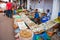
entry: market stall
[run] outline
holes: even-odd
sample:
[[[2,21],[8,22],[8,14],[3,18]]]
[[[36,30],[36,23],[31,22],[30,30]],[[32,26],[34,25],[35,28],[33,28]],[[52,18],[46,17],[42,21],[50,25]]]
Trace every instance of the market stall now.
[[[30,20],[30,18],[23,13],[22,14],[20,13],[20,15],[13,15],[13,18],[14,18],[14,23],[17,27],[16,26],[15,33],[17,34],[14,36],[20,40],[21,38],[20,38],[21,36],[18,35],[21,35],[20,33],[21,33],[21,30],[26,30],[29,29],[33,33],[33,35],[31,34],[32,35],[32,38],[30,38],[31,40],[33,40],[35,36],[34,36],[34,34],[38,36],[37,34],[39,34],[41,37],[43,37],[42,39],[44,39],[44,37],[43,37],[45,33],[45,35],[47,35],[47,37],[45,37],[46,39],[50,39],[50,37],[49,36],[52,36],[53,33],[53,34],[55,29],[53,27],[54,27],[55,25],[57,25],[57,22],[54,21],[54,20],[51,20],[44,23],[42,23],[38,25],[38,24],[35,23],[36,23]],[[24,39],[29,40],[29,38],[26,39],[25,37],[22,37],[22,40]],[[49,29],[53,28],[54,29],[53,31],[50,30]],[[26,35],[28,35],[28,33],[25,31],[24,33],[26,32]],[[25,35],[25,34],[22,34],[22,35]],[[48,32],[47,30],[49,30]],[[48,36],[49,38],[47,38]],[[51,35],[50,35],[51,34]],[[43,35],[43,36],[42,35]],[[19,38],[18,37],[19,37]],[[38,39],[39,39],[39,38]],[[41,39],[41,38],[40,39]]]

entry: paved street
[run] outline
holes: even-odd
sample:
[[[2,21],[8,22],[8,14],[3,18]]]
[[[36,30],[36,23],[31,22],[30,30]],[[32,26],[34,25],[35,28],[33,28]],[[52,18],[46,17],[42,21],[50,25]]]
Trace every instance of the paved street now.
[[[12,25],[13,25],[12,21],[13,20],[5,16],[2,16],[4,15],[0,13],[0,40],[15,40],[14,37],[13,29]]]

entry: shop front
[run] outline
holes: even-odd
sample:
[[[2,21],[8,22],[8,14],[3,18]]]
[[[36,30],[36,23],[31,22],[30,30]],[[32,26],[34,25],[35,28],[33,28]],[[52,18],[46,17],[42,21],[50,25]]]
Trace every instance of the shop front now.
[[[42,9],[46,14],[46,10],[49,9],[52,14],[51,19],[52,20],[58,17],[59,7],[59,2],[60,0],[27,0],[27,9],[30,10],[30,8],[34,10],[35,9],[41,10],[39,9]]]
[[[27,3],[27,8],[28,10],[31,6],[32,9],[42,9],[46,11],[48,9],[50,9],[52,12],[53,0],[29,0]]]

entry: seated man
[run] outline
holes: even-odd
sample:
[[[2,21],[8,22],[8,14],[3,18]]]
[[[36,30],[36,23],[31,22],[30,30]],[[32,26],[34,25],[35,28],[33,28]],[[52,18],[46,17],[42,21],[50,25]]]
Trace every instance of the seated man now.
[[[43,23],[47,21],[48,21],[48,16],[47,18],[46,13],[42,13],[41,16],[41,20],[40,18],[41,23]]]

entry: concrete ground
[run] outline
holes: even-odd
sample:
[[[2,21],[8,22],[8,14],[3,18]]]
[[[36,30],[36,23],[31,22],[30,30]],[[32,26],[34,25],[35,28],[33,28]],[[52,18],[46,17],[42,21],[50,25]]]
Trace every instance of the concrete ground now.
[[[12,21],[13,20],[7,17],[2,15],[4,14],[0,13],[0,40],[15,40],[14,35],[13,29],[12,25],[13,25]]]

